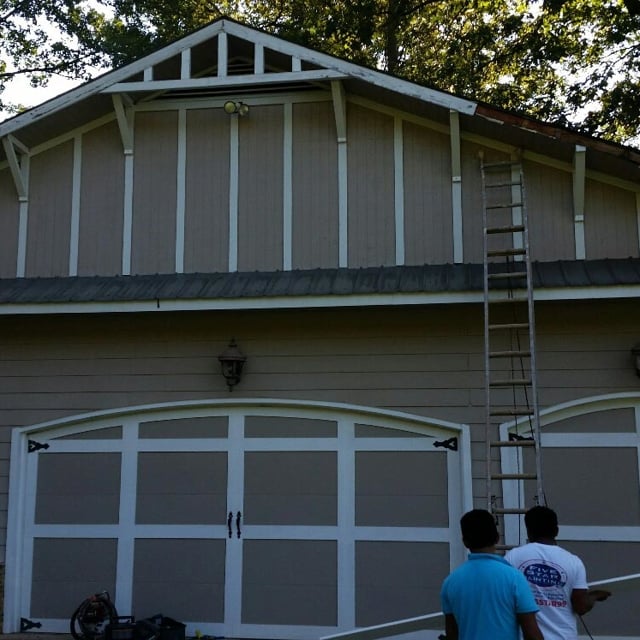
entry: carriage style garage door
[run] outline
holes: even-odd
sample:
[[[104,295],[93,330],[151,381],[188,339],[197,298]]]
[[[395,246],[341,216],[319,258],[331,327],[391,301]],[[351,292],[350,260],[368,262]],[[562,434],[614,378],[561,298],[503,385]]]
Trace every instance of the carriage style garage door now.
[[[42,624],[41,631],[66,632],[72,610],[90,593],[109,590],[121,614],[141,618],[160,613],[187,623],[187,632],[228,637],[309,638],[439,611],[438,591],[442,579],[463,557],[457,535],[448,530],[464,511],[466,486],[461,458],[467,445],[464,427],[335,405],[310,406],[288,403],[211,403],[149,408],[45,425],[15,437],[12,455],[19,460],[12,478],[8,556],[16,559],[7,565],[6,625],[19,624],[21,619]]]

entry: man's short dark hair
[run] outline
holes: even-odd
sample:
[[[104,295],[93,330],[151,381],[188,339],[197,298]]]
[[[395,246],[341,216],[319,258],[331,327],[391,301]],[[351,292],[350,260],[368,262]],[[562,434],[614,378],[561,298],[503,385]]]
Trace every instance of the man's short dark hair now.
[[[495,545],[498,541],[499,537],[495,520],[493,516],[487,511],[483,509],[473,509],[462,516],[460,523],[463,540],[466,547],[471,550],[478,549]]]
[[[558,533],[558,521],[557,514],[551,509],[545,506],[535,506],[528,510],[525,515],[525,525],[527,530],[527,534],[530,541],[535,541],[544,538],[555,538]]]

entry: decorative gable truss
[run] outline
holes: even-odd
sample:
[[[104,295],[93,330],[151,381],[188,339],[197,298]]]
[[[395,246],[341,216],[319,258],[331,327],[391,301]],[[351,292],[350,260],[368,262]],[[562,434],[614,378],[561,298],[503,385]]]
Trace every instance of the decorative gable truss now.
[[[360,81],[462,113],[474,115],[477,103],[428,88],[297,45],[227,19],[221,19],[124,67],[105,74],[79,87],[0,124],[0,135],[21,198],[26,198],[26,180],[19,176],[17,154],[28,154],[27,148],[13,137],[12,133],[39,120],[50,117],[90,97],[111,95],[125,153],[133,153],[132,107],[149,101],[207,98],[228,94],[231,89],[236,95],[320,89],[326,90],[331,85],[336,117],[338,141],[345,142],[344,90],[338,85],[345,80]]]

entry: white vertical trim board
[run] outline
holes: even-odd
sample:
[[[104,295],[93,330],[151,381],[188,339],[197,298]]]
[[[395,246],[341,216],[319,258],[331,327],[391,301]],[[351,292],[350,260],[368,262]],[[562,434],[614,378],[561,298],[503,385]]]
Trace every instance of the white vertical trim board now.
[[[130,153],[125,154],[124,175],[124,192],[123,215],[122,265],[122,275],[131,275],[132,232],[133,230],[133,191],[134,169],[134,156]]]
[[[337,471],[340,482],[340,489],[338,496],[337,542],[338,546],[338,602],[355,601],[355,524],[355,423],[345,418],[340,418],[337,425]],[[351,608],[339,607],[338,628],[345,628],[350,629],[356,627],[355,610]]]
[[[82,177],[82,133],[74,136],[73,155],[72,190],[69,256],[69,276],[76,276],[78,272],[79,238],[80,210],[81,183]]]
[[[132,611],[133,595],[132,589],[133,583],[134,550],[135,540],[135,520],[137,485],[137,465],[138,453],[137,449],[138,429],[138,424],[134,419],[130,418],[123,421],[122,430],[122,446],[119,527],[119,536],[117,554],[116,585],[117,600],[115,604],[118,610]]]
[[[227,77],[228,61],[228,57],[227,34],[224,32],[220,32],[217,37],[218,47],[218,60],[217,77]]]
[[[462,206],[462,187],[461,164],[460,135],[459,116],[458,112],[451,109],[449,114],[452,181],[451,187],[452,199],[452,219],[453,241],[453,257],[454,263],[462,263],[464,258],[463,251],[463,229]]]
[[[405,265],[405,224],[404,201],[404,156],[403,133],[403,120],[399,117],[394,117],[394,200],[395,222],[395,251],[396,265]]]
[[[348,205],[347,144],[346,140],[338,142],[338,211],[339,257],[339,267],[348,267]]]
[[[180,74],[182,79],[189,79],[191,76],[191,49],[186,49],[181,52],[181,70]]]
[[[239,141],[238,118],[233,116],[229,118],[230,126],[230,134],[229,181],[229,234],[228,271],[233,272],[238,271],[238,210],[239,182]]]
[[[18,239],[17,255],[16,274],[17,277],[25,277],[26,270],[27,237],[28,233],[28,217],[29,205],[28,198],[19,202],[19,216]],[[29,156],[24,156],[21,163],[21,169],[25,183],[29,184],[30,160]]]
[[[186,169],[187,121],[185,109],[178,109],[178,116],[177,146],[176,205],[175,238],[175,269],[177,273],[184,273],[185,236],[185,218],[186,196]]]
[[[586,147],[580,145],[576,145],[574,153],[573,172],[573,206],[574,222],[575,244],[575,259],[580,260],[585,259],[586,252],[584,226],[585,212],[585,183],[586,161]]]
[[[254,74],[264,74],[264,48],[263,44],[255,42],[254,47]]]
[[[293,197],[292,173],[293,151],[293,106],[291,102],[285,102],[284,107],[283,146],[283,258],[282,268],[286,271],[292,269],[293,219],[293,205],[292,201]]]
[[[343,86],[340,81],[332,81],[331,86],[334,115],[336,124],[337,146],[338,178],[338,231],[339,253],[339,267],[348,267],[348,187],[347,164],[347,132],[346,109],[346,99]]]

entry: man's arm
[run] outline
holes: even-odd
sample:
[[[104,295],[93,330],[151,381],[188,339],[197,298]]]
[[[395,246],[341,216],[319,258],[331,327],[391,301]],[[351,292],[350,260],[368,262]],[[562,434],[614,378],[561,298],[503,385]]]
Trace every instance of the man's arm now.
[[[591,610],[594,606],[596,601],[605,601],[612,593],[606,590],[595,589],[591,590],[583,589],[573,589],[571,595],[571,603],[574,612],[579,615],[583,615]]]
[[[446,640],[458,640],[459,636],[457,623],[453,614],[445,614],[445,632]]]
[[[542,633],[539,628],[536,619],[536,614],[532,612],[530,613],[525,613],[517,614],[518,623],[522,631],[524,640],[544,640]]]

